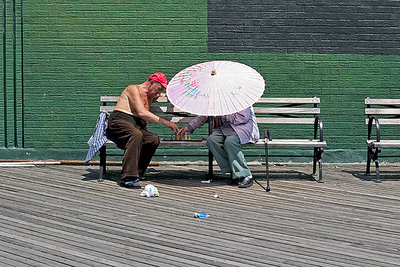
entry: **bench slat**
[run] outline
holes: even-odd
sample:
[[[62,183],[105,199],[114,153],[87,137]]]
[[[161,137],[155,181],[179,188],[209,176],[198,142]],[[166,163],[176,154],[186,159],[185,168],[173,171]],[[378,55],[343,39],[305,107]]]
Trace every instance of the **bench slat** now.
[[[280,117],[275,118],[267,117],[256,117],[256,119],[257,123],[262,124],[314,124],[314,118],[284,118]]]
[[[368,105],[400,105],[400,99],[376,99],[366,98],[365,100],[365,104]]]
[[[175,123],[188,123],[194,118],[192,117],[162,117],[163,119],[174,122]]]
[[[119,99],[120,96],[101,96],[100,99],[101,102],[110,103],[117,103]],[[167,103],[169,102],[167,98],[168,97],[160,97],[154,102],[157,103]]]
[[[375,140],[368,140],[366,141],[369,146],[376,147],[396,147],[400,148],[400,140],[382,140],[379,142],[378,142]]]
[[[365,114],[368,115],[400,115],[400,108],[366,108],[365,110]]]
[[[386,118],[382,119],[378,118],[380,125],[400,125],[400,118],[398,119],[384,119]],[[366,122],[367,125],[369,121],[369,120],[367,117]],[[375,120],[373,120],[373,124],[375,124]]]
[[[288,139],[273,139],[272,141],[266,140],[268,146],[272,146],[291,147],[326,147],[327,145],[326,141],[313,140],[309,140],[305,139],[304,140],[300,139],[292,139],[294,140]]]
[[[320,102],[320,98],[314,97],[312,98],[261,98],[255,103],[266,104],[319,104]],[[101,102],[107,102],[114,103],[118,102],[119,96],[101,96],[100,99]],[[168,101],[167,97],[159,97],[156,102],[163,103],[169,102]]]
[[[314,97],[312,98],[261,98],[255,103],[266,104],[319,104],[320,102],[320,98]]]
[[[167,107],[150,107],[150,111],[154,113],[172,113],[170,114],[176,113],[180,113],[184,112],[180,110],[175,107],[171,106]],[[100,106],[100,112],[107,112],[112,113],[115,107],[116,106]]]
[[[150,111],[154,113],[181,113],[185,112],[173,106],[169,106],[167,107],[150,107]]]
[[[100,106],[100,112],[105,112],[112,113],[114,109],[114,106]]]
[[[254,112],[257,114],[305,114],[320,114],[320,109],[318,108],[294,108],[276,107],[254,107]]]
[[[103,102],[109,102],[114,103],[118,102],[119,96],[108,96],[104,95],[106,96],[100,96],[100,101]]]
[[[160,141],[160,145],[165,146],[173,146],[177,145],[182,146],[206,146],[206,139],[190,140],[173,140],[161,139]],[[107,145],[115,145],[115,143],[110,140],[109,140],[104,144]]]

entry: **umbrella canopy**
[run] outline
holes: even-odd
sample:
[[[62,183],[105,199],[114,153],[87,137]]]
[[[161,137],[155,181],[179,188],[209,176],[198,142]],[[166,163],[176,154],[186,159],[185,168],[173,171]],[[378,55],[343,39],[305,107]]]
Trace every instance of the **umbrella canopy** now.
[[[169,101],[176,107],[183,111],[193,114],[211,116],[220,116],[234,113],[250,107],[262,96],[265,89],[265,82],[262,76],[254,69],[242,63],[227,61],[211,61],[194,65],[181,71],[172,78],[167,87],[166,91]]]

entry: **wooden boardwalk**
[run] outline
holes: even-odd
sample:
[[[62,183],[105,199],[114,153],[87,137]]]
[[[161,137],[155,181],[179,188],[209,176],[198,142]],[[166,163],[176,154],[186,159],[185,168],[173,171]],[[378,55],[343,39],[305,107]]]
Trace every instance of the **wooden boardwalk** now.
[[[160,194],[159,198],[146,198],[139,195],[141,191],[122,188],[117,185],[120,167],[112,167],[103,183],[96,182],[98,166],[75,166],[57,165],[38,167],[0,168],[0,266],[221,266],[400,266],[400,168],[389,167],[398,176],[386,176],[382,173],[383,183],[376,184],[363,175],[364,165],[324,165],[324,184],[309,180],[307,174],[312,167],[301,165],[272,166],[271,192],[266,193],[258,185],[245,189],[240,189],[226,185],[225,178],[211,184],[201,183],[208,167],[192,165],[182,166],[167,164],[150,168],[147,179],[141,185],[150,183],[158,187]],[[253,165],[252,169],[256,177],[262,180],[264,167]],[[209,213],[210,218],[193,218],[193,212]]]

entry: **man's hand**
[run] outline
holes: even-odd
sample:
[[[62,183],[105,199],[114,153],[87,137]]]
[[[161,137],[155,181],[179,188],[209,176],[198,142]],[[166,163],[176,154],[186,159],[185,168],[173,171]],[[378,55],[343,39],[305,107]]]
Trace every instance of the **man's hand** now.
[[[165,125],[171,129],[173,131],[175,132],[173,133],[177,133],[179,130],[178,126],[173,122],[169,121],[166,121]]]
[[[189,128],[188,130],[187,126],[186,126],[182,128],[178,131],[178,135],[183,135],[188,132],[189,132]]]

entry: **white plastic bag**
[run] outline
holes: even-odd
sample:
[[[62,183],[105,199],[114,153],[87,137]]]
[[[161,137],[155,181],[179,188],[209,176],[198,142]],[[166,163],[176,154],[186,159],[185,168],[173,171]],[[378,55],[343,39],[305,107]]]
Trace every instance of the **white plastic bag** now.
[[[155,187],[155,186],[151,184],[147,184],[144,189],[140,194],[141,196],[152,197],[158,197],[159,195],[159,193],[157,187]]]

